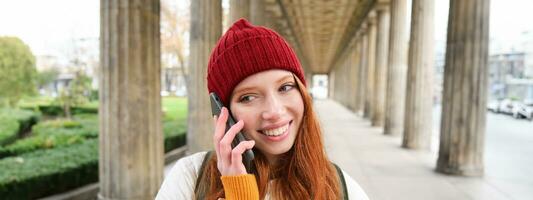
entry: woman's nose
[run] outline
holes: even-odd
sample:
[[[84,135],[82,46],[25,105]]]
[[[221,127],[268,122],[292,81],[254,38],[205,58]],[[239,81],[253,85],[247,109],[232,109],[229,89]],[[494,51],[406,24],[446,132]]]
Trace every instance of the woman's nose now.
[[[279,119],[282,115],[284,111],[284,109],[282,103],[279,99],[275,97],[270,97],[272,98],[268,98],[268,99],[265,106],[267,108],[263,111],[262,115],[263,119],[268,120],[275,120]]]

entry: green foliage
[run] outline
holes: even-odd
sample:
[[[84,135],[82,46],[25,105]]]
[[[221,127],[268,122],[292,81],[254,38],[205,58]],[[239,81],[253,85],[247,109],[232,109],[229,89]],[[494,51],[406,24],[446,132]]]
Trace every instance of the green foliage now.
[[[32,127],[34,136],[27,138],[41,138],[40,140],[36,139],[28,140],[25,145],[21,145],[21,149],[37,146],[37,148],[12,154],[8,157],[0,159],[0,198],[5,199],[33,199],[52,195],[98,181],[98,115],[94,113],[74,114],[71,120],[57,120],[42,122]],[[186,99],[175,98],[171,99],[164,98],[163,106],[167,111],[163,121],[164,141],[164,148],[166,152],[184,145],[186,140]],[[83,107],[97,109],[97,104]]]
[[[164,142],[164,151],[167,152],[179,147],[185,145],[186,141],[186,121],[182,120],[181,121],[173,120],[165,120],[163,124]]]
[[[18,121],[19,125],[18,133],[23,133],[21,132],[28,131],[35,124],[39,121],[41,117],[40,113],[28,110],[15,109],[3,108],[5,109],[0,109],[0,115],[1,115],[12,118]]]
[[[17,138],[19,127],[19,123],[15,119],[3,116],[0,116],[0,148],[4,145],[8,144],[12,142]]]
[[[33,126],[33,136],[18,140],[12,144],[0,148],[0,158],[9,156],[13,156],[41,149],[48,149],[66,146],[82,142],[87,138],[93,138],[97,137],[98,132],[93,128],[93,124],[85,125],[78,121],[66,120],[52,120]]]
[[[71,117],[71,107],[82,105],[89,102],[89,98],[91,89],[91,78],[80,72],[78,72],[75,78],[71,81],[66,89],[60,91],[60,94],[56,100],[58,104],[62,106],[64,113],[67,118]]]
[[[166,97],[162,98],[162,109],[165,114],[165,119],[168,120],[186,120],[187,110],[187,98],[179,97]]]
[[[28,130],[35,124],[40,120],[40,114],[32,111],[16,109],[4,108],[0,110],[0,146],[6,145],[11,143],[15,141],[21,133]]]
[[[39,105],[38,108],[39,111],[45,115],[54,116],[58,116],[63,114],[63,108],[61,106],[57,105]]]
[[[56,80],[59,74],[60,73],[58,69],[54,68],[46,70],[37,73],[37,84],[39,87],[43,87],[51,83],[55,80]]]
[[[11,157],[0,160],[0,169],[2,169],[2,173],[0,173],[0,196],[4,199],[33,199],[58,193],[84,185],[98,181],[98,139],[90,139],[79,144],[67,147],[37,151],[16,157]]]
[[[90,91],[89,100],[92,101],[98,101],[99,99],[99,92],[98,90],[94,90],[94,89]]]
[[[0,37],[0,106],[7,105],[11,107],[16,105],[17,102],[24,96],[35,94],[36,90],[36,79],[37,73],[35,65],[35,58],[30,49],[30,48],[19,39],[15,37]]]
[[[59,105],[38,105],[38,110],[42,113],[46,115],[53,116],[61,116],[65,113],[64,112],[63,108]],[[88,106],[82,105],[84,106],[74,106],[70,108],[71,114],[77,115],[78,114],[97,114],[98,112],[98,107],[94,107]]]

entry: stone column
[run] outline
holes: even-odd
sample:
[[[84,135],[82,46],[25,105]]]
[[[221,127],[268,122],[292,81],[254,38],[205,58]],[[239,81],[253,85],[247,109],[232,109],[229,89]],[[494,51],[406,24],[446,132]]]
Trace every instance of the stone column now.
[[[333,99],[335,99],[335,70],[331,70],[328,74],[328,98]]]
[[[333,99],[335,99],[335,74],[334,70],[331,70],[328,74],[328,98]]]
[[[162,181],[164,157],[160,87],[160,7],[159,0],[152,0],[134,3],[126,0],[111,1],[101,0],[100,5],[100,13],[101,19],[100,30],[100,52],[101,68],[99,102],[99,137],[100,141],[99,150],[99,183],[100,191],[97,199],[154,199]]]
[[[229,15],[229,19],[228,21],[229,27],[240,18],[245,18],[246,20],[250,20],[250,1],[248,0],[230,0],[230,6],[229,11],[230,11]]]
[[[351,82],[350,85],[350,95],[352,107],[352,110],[355,114],[358,110],[359,106],[359,77],[360,59],[361,61],[360,52],[360,39],[356,37],[355,43],[353,47],[352,52],[349,59],[351,60],[351,69],[350,76],[352,76]]]
[[[265,5],[264,0],[250,0],[250,19],[252,24],[259,26],[265,26],[267,21],[266,18],[267,18],[267,14],[265,10]]]
[[[445,66],[441,132],[439,154],[437,165],[437,171],[450,174],[473,176],[481,176],[484,170],[483,161],[484,140],[486,117],[486,108],[488,69],[489,18],[490,0],[450,0],[450,8]]]
[[[386,106],[386,110],[384,130],[384,134],[393,135],[400,135],[403,131],[403,122],[405,103],[406,77],[407,69],[408,33],[408,27],[406,26],[407,14],[407,6],[408,0],[391,0],[391,19],[388,62],[389,64],[387,83]]]
[[[371,119],[372,114],[374,105],[374,90],[375,84],[374,86],[376,55],[376,41],[377,35],[376,16],[376,12],[370,12],[368,16],[368,29],[367,38],[368,42],[367,65],[367,76],[366,85],[364,113],[363,117]]]
[[[357,42],[352,49],[351,49],[348,57],[349,61],[349,66],[350,70],[349,72],[350,80],[348,88],[348,93],[350,101],[350,106],[351,110],[355,112],[356,108],[357,89],[358,81],[357,83],[358,77],[358,73],[357,75],[358,69],[358,60],[357,55],[358,57],[358,53]]]
[[[191,3],[191,25],[190,42],[189,73],[191,84],[188,94],[188,121],[187,144],[189,153],[208,150],[213,148],[212,138],[213,132],[210,102],[207,87],[207,68],[209,57],[221,34],[222,30],[222,13],[221,0],[193,0]]]
[[[344,59],[343,58],[339,67],[339,73],[338,73],[340,76],[338,88],[339,88],[339,103],[340,103],[345,106],[346,104],[346,88],[344,87],[346,84],[347,79],[346,70],[346,63]]]
[[[356,113],[360,114],[362,115],[364,111],[365,107],[366,93],[367,73],[368,63],[368,40],[367,29],[366,24],[361,27],[361,29],[360,58],[360,62],[359,66],[360,66],[358,74],[359,76],[358,80],[359,84],[358,89],[359,94],[358,98],[359,98],[358,102],[359,102]]]
[[[429,149],[432,130],[433,81],[434,53],[434,0],[413,0],[412,6],[411,29],[410,33],[408,66],[408,75],[406,89],[406,99],[404,123],[404,130],[402,146],[406,148],[415,149]]]
[[[349,57],[349,53],[347,52],[344,57],[343,60],[343,74],[344,78],[343,89],[343,102],[345,106],[349,108],[350,100],[350,96],[348,87],[345,86],[348,86],[350,83],[350,74],[349,72],[350,68]]]
[[[375,75],[375,89],[374,96],[375,102],[374,106],[375,108],[373,113],[372,122],[372,126],[383,126],[385,117],[384,112],[385,108],[385,104],[387,80],[388,58],[389,42],[389,34],[390,18],[389,3],[384,4],[378,4],[377,9],[377,28],[378,26],[377,34],[376,64]]]

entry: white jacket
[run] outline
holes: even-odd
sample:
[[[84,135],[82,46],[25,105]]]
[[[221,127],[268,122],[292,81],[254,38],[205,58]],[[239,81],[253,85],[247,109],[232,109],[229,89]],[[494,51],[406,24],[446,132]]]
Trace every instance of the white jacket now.
[[[207,152],[201,152],[179,159],[166,177],[156,197],[156,200],[186,200],[193,199],[196,180],[204,158]],[[356,200],[369,200],[366,194],[356,181],[351,178],[344,170],[343,172],[348,192],[349,199]],[[266,200],[270,199],[267,192]]]

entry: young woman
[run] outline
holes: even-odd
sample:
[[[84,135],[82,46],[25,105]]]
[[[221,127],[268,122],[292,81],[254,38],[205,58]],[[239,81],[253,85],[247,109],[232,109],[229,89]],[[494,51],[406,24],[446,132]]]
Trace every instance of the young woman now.
[[[213,51],[209,62],[207,78],[209,92],[215,92],[229,109],[224,108],[218,118],[214,117],[215,132],[213,137],[214,153],[197,153],[179,160],[166,178],[158,194],[156,199],[215,199],[224,198],[228,200],[243,199],[369,199],[361,188],[349,175],[330,162],[324,150],[320,126],[313,110],[311,98],[307,91],[302,68],[294,52],[280,35],[269,29],[252,25],[242,18],[234,24],[221,38]],[[244,167],[241,155],[248,149],[252,149],[255,155],[254,164],[255,170],[249,174]],[[239,131],[243,132],[248,139],[232,149],[231,142]],[[225,125],[230,112],[238,122],[225,133]]]

